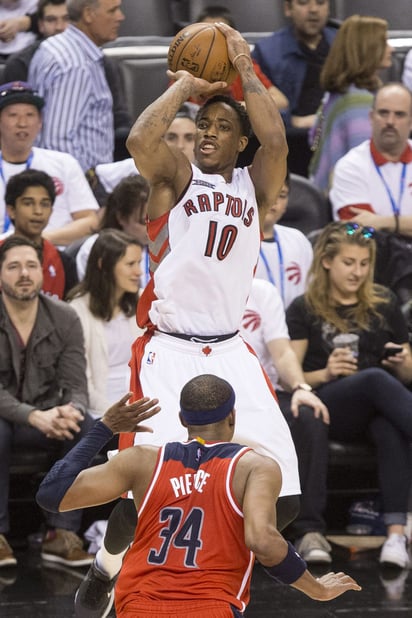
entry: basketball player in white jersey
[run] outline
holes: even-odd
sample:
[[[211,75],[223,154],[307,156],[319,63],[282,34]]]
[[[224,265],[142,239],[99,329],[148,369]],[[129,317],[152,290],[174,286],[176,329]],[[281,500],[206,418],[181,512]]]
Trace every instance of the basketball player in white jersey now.
[[[247,113],[242,106],[227,97],[209,98],[199,111],[196,121],[195,164],[191,164],[181,151],[166,144],[162,138],[182,104],[187,100],[211,97],[227,84],[223,82],[211,84],[184,71],[168,75],[176,82],[138,117],[127,140],[127,146],[140,173],[149,181],[148,230],[152,276],[139,302],[138,323],[147,330],[133,345],[131,365],[131,390],[136,398],[155,393],[161,405],[161,413],[149,420],[153,431],[149,442],[159,446],[171,440],[185,440],[185,434],[174,415],[182,386],[197,374],[212,373],[231,382],[237,394],[237,424],[234,440],[252,447],[262,454],[276,459],[282,471],[282,487],[277,505],[279,529],[296,517],[300,490],[296,454],[289,430],[260,364],[238,333],[259,254],[261,224],[267,210],[275,201],[285,178],[287,149],[283,122],[273,100],[255,74],[248,44],[239,33],[228,26],[219,23],[219,28],[226,36],[230,60],[241,76]],[[116,525],[117,537],[110,531],[88,576],[89,584],[107,578],[107,591],[121,565],[115,563],[113,547],[119,547],[119,535],[125,532],[124,518]],[[260,145],[249,168],[234,168],[238,155],[247,146],[250,123]],[[79,590],[76,602],[84,615],[88,586],[87,579]],[[136,434],[123,434],[120,438],[120,448],[139,442]]]

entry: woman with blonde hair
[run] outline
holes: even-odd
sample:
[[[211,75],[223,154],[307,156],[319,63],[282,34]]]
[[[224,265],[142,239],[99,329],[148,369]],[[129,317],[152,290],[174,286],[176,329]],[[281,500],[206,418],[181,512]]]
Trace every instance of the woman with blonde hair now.
[[[376,250],[373,229],[353,222],[334,222],[324,228],[317,241],[306,293],[294,300],[287,310],[287,322],[293,347],[302,365],[306,382],[313,387],[328,409],[330,417],[329,438],[345,442],[372,442],[376,449],[383,514],[388,536],[381,550],[380,562],[403,568],[409,563],[404,532],[408,508],[408,496],[412,479],[411,451],[412,431],[412,393],[406,386],[412,382],[412,359],[406,323],[394,294],[388,289],[373,283]],[[335,337],[344,333],[354,335],[358,342],[357,350],[351,349],[348,344],[338,348]]]
[[[369,116],[374,94],[380,85],[379,70],[390,67],[392,50],[387,41],[387,21],[378,17],[352,15],[343,22],[333,43],[322,70],[320,78],[321,86],[326,91],[317,114],[317,119],[309,135],[313,154],[309,168],[309,176],[319,188],[327,192],[331,183],[331,177],[335,163],[349,150],[370,137],[371,131]]]

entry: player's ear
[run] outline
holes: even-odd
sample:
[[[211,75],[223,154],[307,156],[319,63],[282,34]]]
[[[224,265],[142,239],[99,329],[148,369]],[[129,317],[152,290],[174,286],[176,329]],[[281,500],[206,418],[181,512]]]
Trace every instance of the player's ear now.
[[[249,140],[248,139],[246,136],[241,136],[239,140],[239,152],[243,152],[245,149],[247,145]]]
[[[7,213],[10,220],[14,222],[16,209],[14,205],[7,205],[6,208]]]

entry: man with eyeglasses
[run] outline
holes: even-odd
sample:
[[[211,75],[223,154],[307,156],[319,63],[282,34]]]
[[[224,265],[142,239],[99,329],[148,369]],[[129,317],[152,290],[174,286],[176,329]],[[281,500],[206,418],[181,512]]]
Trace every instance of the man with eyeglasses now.
[[[402,303],[412,297],[412,256],[410,247],[412,236],[412,142],[409,138],[412,127],[412,94],[402,83],[391,83],[383,86],[377,91],[370,113],[371,131],[371,139],[352,149],[338,161],[335,167],[330,197],[334,220],[349,220],[364,226],[372,226],[377,232],[378,256],[375,278],[378,282],[387,285],[396,291]]]

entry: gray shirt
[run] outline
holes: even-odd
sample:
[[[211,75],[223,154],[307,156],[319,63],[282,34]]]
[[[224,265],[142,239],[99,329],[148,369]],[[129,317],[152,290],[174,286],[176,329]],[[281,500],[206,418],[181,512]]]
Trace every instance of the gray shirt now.
[[[87,390],[86,365],[82,327],[75,311],[64,302],[40,295],[37,317],[26,348],[19,344],[19,336],[11,322],[0,294],[0,417],[12,422],[27,423],[28,415],[35,409],[46,409],[71,402],[73,406],[84,414],[88,405]]]

